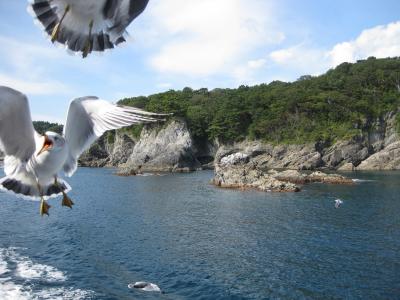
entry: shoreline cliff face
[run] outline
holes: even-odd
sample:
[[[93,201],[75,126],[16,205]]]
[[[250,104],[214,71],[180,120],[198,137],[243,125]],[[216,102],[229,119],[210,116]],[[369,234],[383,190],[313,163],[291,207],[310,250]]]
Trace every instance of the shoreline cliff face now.
[[[224,157],[237,153],[242,153],[246,155],[262,169],[282,169],[305,170],[329,169],[342,171],[355,170],[400,170],[400,138],[396,130],[396,113],[392,112],[385,115],[382,119],[376,120],[372,123],[368,125],[369,130],[365,130],[359,135],[347,140],[338,141],[332,145],[326,146],[319,143],[299,145],[274,145],[257,141],[246,141],[229,145],[222,145],[218,150],[216,155],[214,164],[217,165]]]
[[[275,169],[310,170],[327,169],[344,171],[349,170],[400,170],[400,139],[396,129],[396,112],[390,112],[380,119],[366,122],[364,131],[350,139],[338,141],[330,146],[319,143],[298,145],[275,145],[258,141],[245,141],[231,144],[205,143],[194,140],[185,122],[181,120],[172,120],[165,124],[148,125],[143,128],[139,138],[132,137],[125,133],[117,131],[112,144],[103,137],[86,153],[82,157],[80,161],[83,166],[101,167],[106,166],[118,167],[120,175],[132,175],[139,171],[164,172],[184,172],[215,168],[223,158],[236,153],[241,153],[245,155],[262,170]]]
[[[146,171],[161,172],[187,172],[201,169],[201,165],[194,153],[194,142],[188,130],[185,122],[174,120],[166,124],[147,125],[143,129],[139,139],[133,148],[131,153],[125,163],[119,165],[119,174],[124,175],[134,174],[136,172]]]

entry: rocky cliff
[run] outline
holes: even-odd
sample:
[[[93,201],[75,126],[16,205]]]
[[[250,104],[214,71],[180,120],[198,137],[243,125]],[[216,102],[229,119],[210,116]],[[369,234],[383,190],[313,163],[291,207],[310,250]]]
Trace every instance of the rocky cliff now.
[[[317,169],[360,170],[391,170],[400,169],[400,139],[396,129],[396,114],[392,112],[387,114],[382,118],[364,125],[369,129],[363,131],[358,135],[350,139],[342,141],[338,141],[332,145],[327,145],[319,143],[302,145],[275,145],[263,143],[259,141],[246,141],[229,145],[224,145],[219,148],[215,158],[215,164],[218,164],[222,158],[235,153],[241,153],[247,156],[253,161],[262,169],[280,168],[285,169],[312,170]]]
[[[119,173],[122,175],[128,175],[143,171],[151,171],[184,172],[193,171],[201,168],[201,165],[195,155],[195,149],[193,140],[188,130],[185,122],[175,120],[165,124],[149,125],[143,128],[139,139],[133,148],[131,153],[125,163],[119,166],[120,168]]]
[[[230,144],[206,143],[193,140],[185,122],[181,120],[173,120],[166,124],[159,124],[144,127],[139,138],[131,137],[127,133],[117,131],[113,141],[109,142],[104,138],[100,139],[80,160],[81,164],[87,166],[111,166],[118,167],[121,174],[125,175],[134,174],[138,171],[156,171],[181,172],[213,167],[225,157],[235,153],[242,153],[258,165],[258,169],[263,170],[276,168],[283,169],[306,170],[324,169],[349,170],[355,169],[362,170],[387,170],[400,169],[400,139],[396,129],[396,113],[392,112],[379,119],[366,121],[359,135],[347,140],[338,141],[332,144],[324,143],[297,145],[276,145],[255,141],[245,141],[238,143]]]

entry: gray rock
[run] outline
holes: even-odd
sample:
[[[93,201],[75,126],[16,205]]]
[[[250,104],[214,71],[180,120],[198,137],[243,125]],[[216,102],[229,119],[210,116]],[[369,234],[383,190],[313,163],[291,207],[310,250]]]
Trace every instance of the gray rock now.
[[[237,188],[241,189],[252,188],[267,192],[296,192],[300,190],[299,187],[292,183],[281,181],[266,173],[265,173],[249,164],[243,163],[230,164],[224,163],[226,164],[219,164],[215,166],[215,175],[212,181],[212,183],[219,187],[228,188]]]
[[[108,151],[109,155],[108,166],[113,166],[117,167],[127,162],[133,151],[135,145],[135,141],[127,134],[123,132],[116,131],[114,141],[114,143],[108,146]]]
[[[236,152],[219,158],[219,161],[216,162],[215,173],[212,183],[219,187],[230,188],[238,188],[242,189],[249,188],[254,188],[262,191],[285,192],[296,192],[301,189],[296,184],[302,184],[318,182],[333,184],[355,184],[351,179],[335,174],[328,174],[317,171],[307,175],[295,170],[287,170],[280,172],[273,170],[266,171],[260,168],[257,161],[251,159],[250,156],[240,152]]]
[[[148,171],[153,171],[184,172],[193,171],[201,168],[201,163],[195,158],[194,151],[193,141],[185,122],[174,120],[167,124],[158,124],[145,126],[138,141],[135,145],[131,154],[125,164],[121,165],[119,171],[120,174],[132,174],[133,170]]]
[[[400,170],[400,141],[398,141],[390,144],[380,151],[372,155],[362,162],[357,168],[359,170]]]
[[[349,141],[340,141],[336,143],[332,146],[325,150],[324,150],[322,158],[323,164],[325,167],[335,169],[339,166],[345,163],[352,163],[356,166],[363,160],[369,156],[368,148],[365,142],[361,139],[356,138]]]
[[[322,163],[321,158],[321,154],[317,151],[313,145],[281,145],[275,146],[270,144],[266,144],[259,141],[247,141],[231,145],[225,145],[220,147],[216,155],[215,163],[221,160],[221,158],[239,152],[247,156],[257,163],[258,167],[261,169],[280,168],[295,169],[315,169],[321,166]]]

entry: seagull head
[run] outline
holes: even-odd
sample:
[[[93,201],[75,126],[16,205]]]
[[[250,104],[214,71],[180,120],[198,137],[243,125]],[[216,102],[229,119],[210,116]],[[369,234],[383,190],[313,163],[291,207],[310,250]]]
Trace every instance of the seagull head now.
[[[65,145],[65,141],[64,137],[54,132],[49,131],[44,134],[43,139],[43,144],[42,148],[39,151],[37,155],[39,155],[44,152],[47,151],[51,152],[56,151],[63,149]]]

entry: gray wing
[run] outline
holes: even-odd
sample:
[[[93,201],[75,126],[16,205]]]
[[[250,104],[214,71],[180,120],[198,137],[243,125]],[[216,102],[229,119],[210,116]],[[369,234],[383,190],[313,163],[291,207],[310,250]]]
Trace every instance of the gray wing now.
[[[35,131],[32,122],[27,97],[21,93],[8,87],[0,86],[0,150],[6,155],[4,169],[7,176],[13,173],[20,163],[28,160],[32,156],[36,149],[35,138]]]
[[[84,97],[73,100],[70,104],[64,129],[64,135],[69,147],[69,157],[64,167],[64,171],[67,176],[72,176],[77,167],[77,160],[81,153],[87,149],[99,137],[105,132],[109,130],[117,129],[135,124],[161,121],[155,116],[164,116],[166,115],[147,112],[133,107],[115,105],[95,97]]]
[[[140,15],[145,9],[149,1],[150,0],[122,0],[112,19],[113,24],[108,30],[113,41],[115,41],[115,45],[125,41],[124,36],[126,29],[132,21]]]

